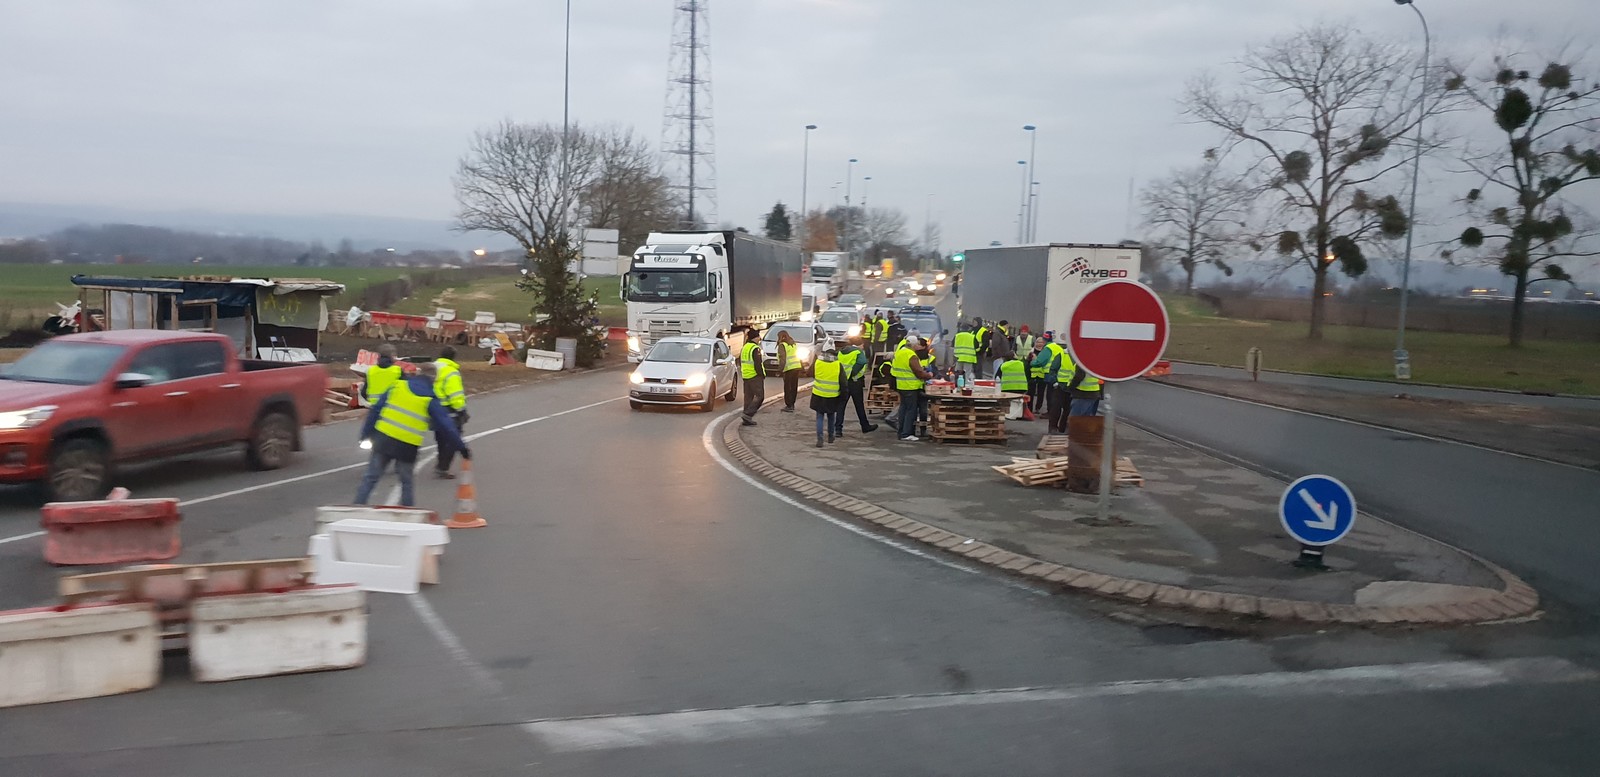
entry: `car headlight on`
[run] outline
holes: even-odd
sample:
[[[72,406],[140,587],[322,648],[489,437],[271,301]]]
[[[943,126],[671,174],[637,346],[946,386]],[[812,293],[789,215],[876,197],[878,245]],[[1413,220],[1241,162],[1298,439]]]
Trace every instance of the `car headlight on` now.
[[[644,382],[644,378],[640,372],[636,370],[630,373],[629,378],[630,382],[637,384],[641,384]]]
[[[697,388],[705,385],[707,381],[707,377],[705,373],[695,373],[687,378],[684,385],[689,388]]]
[[[627,347],[629,351],[637,353],[640,349],[640,344],[639,337],[631,335],[627,337]]]
[[[812,350],[811,346],[805,345],[799,345],[796,349],[796,354],[800,360],[804,361],[811,358]]]
[[[31,428],[46,422],[53,414],[57,410],[57,406],[46,405],[22,410],[0,413],[0,430],[14,430]]]
[[[847,337],[855,337],[861,335],[862,331],[862,327],[858,324],[852,324],[847,330]]]
[[[945,273],[939,273],[935,276],[937,281],[941,281],[946,280],[947,276]]]

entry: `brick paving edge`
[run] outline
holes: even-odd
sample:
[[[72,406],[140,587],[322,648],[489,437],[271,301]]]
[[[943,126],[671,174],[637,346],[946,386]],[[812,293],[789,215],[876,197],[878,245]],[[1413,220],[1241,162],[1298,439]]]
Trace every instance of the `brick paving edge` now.
[[[722,446],[736,462],[797,497],[843,513],[884,530],[970,562],[1065,591],[1081,591],[1124,603],[1158,606],[1194,612],[1320,624],[1377,625],[1466,625],[1516,619],[1538,612],[1539,594],[1514,574],[1470,552],[1429,538],[1483,565],[1503,582],[1502,590],[1480,588],[1481,595],[1465,600],[1429,605],[1383,606],[1321,603],[1188,588],[1091,572],[1000,549],[978,538],[970,538],[909,517],[870,502],[851,497],[783,469],[762,458],[742,437],[737,412],[722,420]],[[952,537],[962,537],[962,542],[951,544]]]

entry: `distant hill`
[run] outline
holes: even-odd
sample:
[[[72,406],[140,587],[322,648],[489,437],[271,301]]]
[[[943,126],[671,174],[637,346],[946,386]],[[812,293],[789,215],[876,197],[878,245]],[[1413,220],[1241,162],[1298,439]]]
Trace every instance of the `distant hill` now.
[[[419,250],[447,250],[464,251],[480,248],[499,250],[515,247],[509,239],[484,233],[461,234],[452,230],[450,221],[333,214],[303,215],[238,214],[194,210],[162,211],[100,206],[0,202],[0,239],[43,236],[74,225],[131,224],[231,235],[246,235],[301,242],[320,241],[331,248],[348,237],[360,251],[392,247],[402,251]]]

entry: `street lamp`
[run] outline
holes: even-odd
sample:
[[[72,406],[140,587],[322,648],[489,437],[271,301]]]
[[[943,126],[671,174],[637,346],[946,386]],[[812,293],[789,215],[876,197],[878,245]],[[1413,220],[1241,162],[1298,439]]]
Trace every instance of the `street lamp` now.
[[[1017,244],[1022,244],[1026,242],[1026,213],[1030,188],[1028,179],[1027,160],[1018,160],[1017,164],[1022,168],[1022,192],[1019,203]]]
[[[1408,227],[1405,248],[1394,360],[1395,375],[1398,380],[1409,380],[1411,376],[1411,367],[1408,353],[1405,347],[1405,334],[1409,287],[1409,274],[1413,253],[1414,235],[1416,227],[1416,206],[1420,168],[1420,161],[1424,140],[1423,129],[1431,49],[1431,35],[1426,18],[1412,0],[1395,0],[1397,5],[1410,6],[1421,22],[1424,35],[1424,45],[1417,110],[1416,139],[1413,158]]]
[[[847,175],[845,181],[846,190],[845,197],[844,234],[840,236],[840,247],[848,254],[845,264],[847,271],[853,264],[853,248],[850,244],[851,198],[851,190],[853,182],[853,167],[859,160],[855,158],[849,158],[847,166]]]
[[[869,185],[872,178],[871,176],[865,176],[864,179],[862,204],[864,213],[867,207],[868,199]]]
[[[808,190],[809,158],[809,138],[811,131],[817,130],[817,125],[813,124],[805,125],[802,188],[802,197],[800,213],[800,227],[798,231],[802,254],[805,249],[805,238]]]
[[[1022,127],[1030,135],[1030,152],[1027,165],[1027,180],[1031,182],[1034,177],[1034,165],[1036,145],[1036,126],[1032,124],[1027,124]],[[1033,226],[1036,222],[1030,186],[1027,195],[1025,227],[1026,241],[1031,242],[1035,237]]]

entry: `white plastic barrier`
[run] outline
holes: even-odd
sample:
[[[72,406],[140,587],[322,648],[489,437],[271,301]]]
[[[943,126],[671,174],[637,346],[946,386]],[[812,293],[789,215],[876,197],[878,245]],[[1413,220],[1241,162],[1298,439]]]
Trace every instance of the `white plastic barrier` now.
[[[527,352],[526,366],[530,368],[551,371],[557,371],[562,370],[565,364],[565,357],[560,352],[539,350],[530,348]]]
[[[77,607],[69,610],[39,609],[0,613],[0,708],[111,695],[148,689],[158,684],[160,671],[160,646],[157,619],[153,606],[147,603]]]
[[[351,668],[364,664],[368,647],[364,591],[352,585],[292,590],[280,593],[253,593],[203,597],[193,600],[189,630],[190,670],[197,681],[212,682],[276,675]]]
[[[328,525],[348,518],[414,524],[441,524],[438,514],[434,511],[424,509],[393,506],[337,505],[318,507],[314,534],[326,534]],[[428,546],[421,562],[420,582],[427,584],[437,584],[439,580],[439,563],[443,550],[443,544]]]
[[[419,591],[424,559],[436,556],[434,549],[449,543],[448,530],[442,525],[402,523],[349,518],[326,525],[327,533],[313,536],[309,545],[317,583],[322,585],[352,583],[368,591],[411,594]]]

